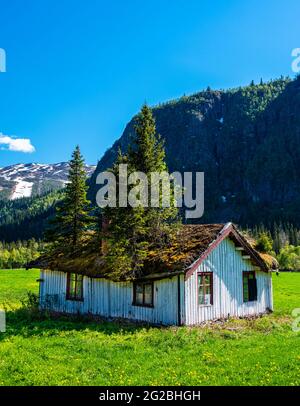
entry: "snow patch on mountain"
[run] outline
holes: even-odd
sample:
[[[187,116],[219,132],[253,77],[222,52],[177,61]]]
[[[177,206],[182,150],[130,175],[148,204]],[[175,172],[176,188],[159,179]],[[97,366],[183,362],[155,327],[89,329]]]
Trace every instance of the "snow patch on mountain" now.
[[[17,199],[23,197],[29,197],[33,195],[42,194],[48,191],[58,189],[64,187],[68,180],[68,176],[69,166],[68,162],[60,162],[62,163],[48,164],[33,163],[25,164],[17,164],[8,166],[0,169],[0,198]],[[85,165],[85,169],[88,177],[94,172],[96,166],[90,165]]]
[[[18,179],[15,187],[11,196],[10,199],[13,200],[20,198],[26,197],[30,197],[32,193],[33,182],[29,182]]]

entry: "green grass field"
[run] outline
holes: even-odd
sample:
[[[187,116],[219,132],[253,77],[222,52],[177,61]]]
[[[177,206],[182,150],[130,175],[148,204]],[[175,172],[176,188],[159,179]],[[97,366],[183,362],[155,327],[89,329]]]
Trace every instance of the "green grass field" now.
[[[9,303],[7,317],[7,333],[0,333],[0,385],[300,385],[300,333],[293,332],[291,326],[292,319],[291,312],[294,308],[300,308],[300,274],[282,274],[278,277],[274,276],[274,294],[276,311],[272,314],[255,320],[232,320],[226,323],[198,328],[153,328],[113,323],[99,323],[62,317],[55,320],[44,317],[32,316],[29,311],[21,307],[20,302],[26,295],[27,290],[38,292],[38,271],[11,270],[13,271],[0,271],[0,303]]]
[[[0,306],[4,303],[8,304],[11,306],[18,306],[21,304],[21,300],[25,299],[27,291],[38,293],[38,284],[36,281],[39,277],[39,270],[33,270],[27,271],[20,269],[14,270],[0,270]]]

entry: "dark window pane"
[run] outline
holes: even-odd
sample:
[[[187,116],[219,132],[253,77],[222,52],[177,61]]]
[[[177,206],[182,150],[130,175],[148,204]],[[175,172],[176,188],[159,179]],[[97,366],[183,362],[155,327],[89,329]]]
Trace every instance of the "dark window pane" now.
[[[210,284],[210,276],[208,275],[207,274],[204,278],[205,284],[208,285]]]
[[[69,294],[71,296],[73,296],[75,287],[73,281],[70,281]]]
[[[82,297],[83,284],[83,280],[81,276],[80,275],[77,279],[76,288],[76,297],[77,299],[81,299]]]
[[[153,305],[153,284],[151,283],[136,283],[138,284],[134,284],[134,295],[135,301],[134,303],[138,305],[151,306]]]
[[[144,304],[151,305],[152,303],[152,284],[145,284],[144,287]]]
[[[70,279],[70,297],[74,297],[75,296],[76,280],[75,275],[73,274],[71,274]]]
[[[72,300],[82,300],[83,296],[83,277],[84,276],[73,273],[72,274],[68,274],[68,281],[67,288],[68,286],[67,294],[67,298]]]
[[[250,301],[254,301],[257,300],[257,292],[256,279],[249,279],[249,299]]]
[[[257,283],[256,279],[255,274],[254,272],[244,272],[243,275],[243,296],[244,302],[254,301],[257,300]]]
[[[135,294],[135,298],[136,304],[143,304],[143,285],[141,284],[136,284],[135,287],[136,291]]]

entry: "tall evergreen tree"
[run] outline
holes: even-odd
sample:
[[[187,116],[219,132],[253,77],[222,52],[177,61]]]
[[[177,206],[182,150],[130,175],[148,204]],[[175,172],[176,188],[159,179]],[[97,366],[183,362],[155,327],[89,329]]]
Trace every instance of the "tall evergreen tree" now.
[[[167,173],[167,166],[165,160],[165,152],[163,142],[156,133],[156,126],[152,111],[148,106],[144,105],[136,120],[135,130],[136,136],[129,148],[128,154],[124,155],[120,152],[112,170],[117,180],[117,193],[120,180],[119,175],[119,164],[128,164],[128,173],[137,172],[143,172],[148,178],[147,205],[135,207],[124,207],[108,208],[104,209],[104,215],[109,224],[106,235],[108,239],[106,257],[110,267],[111,276],[118,278],[135,278],[143,272],[143,264],[149,249],[161,248],[170,241],[178,224],[178,211],[175,206],[174,189],[171,189],[170,207],[163,207],[162,203],[163,197],[161,187],[159,193],[159,207],[151,207],[151,174],[155,172],[160,174]]]
[[[163,143],[159,135],[156,134],[156,127],[155,120],[152,113],[152,110],[145,104],[142,108],[136,120],[135,128],[136,136],[132,144],[129,148],[128,158],[129,162],[135,170],[138,170],[148,175],[152,172],[160,172],[168,170],[165,160],[165,152]]]
[[[117,279],[125,279],[138,276],[143,266],[143,262],[146,256],[148,245],[146,238],[146,220],[143,207],[119,207],[119,187],[122,180],[120,176],[119,167],[120,164],[128,164],[128,157],[120,152],[111,170],[116,178],[116,189],[117,207],[108,207],[103,210],[102,217],[104,224],[101,234],[102,238],[102,251],[105,256],[108,267],[109,277]],[[132,167],[128,165],[128,174],[132,173]]]
[[[178,219],[178,211],[175,205],[174,191],[173,184],[171,184],[170,207],[164,207],[163,202],[163,193],[160,180],[155,180],[151,175],[155,172],[161,174],[167,174],[168,170],[165,158],[165,153],[164,144],[160,136],[156,132],[156,126],[152,111],[145,103],[142,108],[137,118],[135,127],[136,137],[132,145],[129,149],[128,160],[129,167],[136,171],[141,171],[147,175],[148,183],[148,207],[144,208],[144,213],[147,230],[149,236],[149,240],[158,244],[164,244],[168,239],[172,233],[172,228],[169,224],[174,224],[174,220]],[[151,191],[155,186],[159,187],[159,207],[151,207]]]
[[[70,250],[74,251],[78,246],[92,220],[91,213],[90,203],[87,198],[87,191],[86,176],[84,168],[84,161],[78,145],[74,151],[71,159],[69,163],[69,168],[68,183],[65,190],[64,197],[57,208],[55,217],[52,221],[52,227],[47,234],[48,240],[52,242],[56,246],[62,248],[62,250]]]

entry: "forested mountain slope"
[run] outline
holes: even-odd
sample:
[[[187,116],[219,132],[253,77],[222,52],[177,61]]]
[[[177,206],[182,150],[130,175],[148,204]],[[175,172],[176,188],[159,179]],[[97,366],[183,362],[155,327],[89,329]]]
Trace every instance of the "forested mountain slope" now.
[[[259,223],[270,224],[276,222],[290,222],[300,226],[300,189],[299,185],[300,165],[300,78],[293,80],[282,78],[271,82],[223,91],[205,91],[157,106],[153,110],[156,119],[157,129],[165,141],[169,171],[205,171],[205,213],[200,222],[220,222],[233,221],[243,225],[254,225]],[[134,131],[135,116],[127,125],[121,138],[107,151],[99,162],[97,168],[90,181],[90,197],[94,200],[97,189],[95,180],[98,173],[110,167],[116,156],[119,146],[125,152]]]
[[[244,226],[252,227],[262,223],[274,230],[274,224],[286,223],[299,229],[300,225],[300,79],[280,79],[267,83],[223,91],[205,91],[160,105],[153,108],[158,131],[165,140],[167,160],[170,171],[205,171],[205,213],[199,222],[221,222],[232,221]],[[24,240],[32,237],[41,238],[48,218],[54,213],[54,207],[60,196],[59,191],[41,196],[0,202],[0,240],[12,241],[20,239]],[[97,174],[111,166],[116,156],[119,146],[125,152],[134,131],[135,116],[127,125],[121,138],[104,154],[90,180],[89,196],[94,202],[97,189],[95,181]]]
[[[22,198],[15,200],[5,201],[7,200],[0,200],[0,241],[5,241],[10,242],[20,240],[27,240],[31,238],[41,239],[48,224],[49,219],[55,212],[55,206],[61,199],[63,191],[59,191],[51,192],[44,195],[30,198]]]

